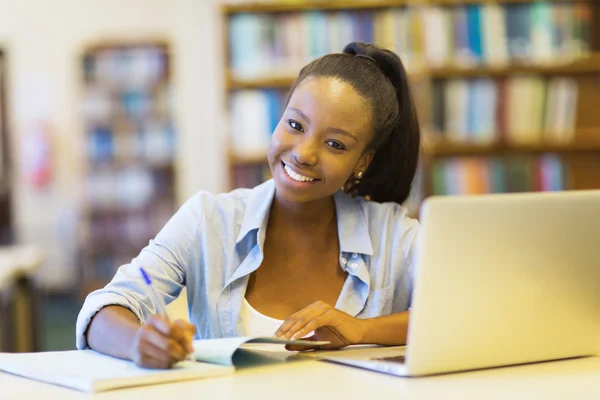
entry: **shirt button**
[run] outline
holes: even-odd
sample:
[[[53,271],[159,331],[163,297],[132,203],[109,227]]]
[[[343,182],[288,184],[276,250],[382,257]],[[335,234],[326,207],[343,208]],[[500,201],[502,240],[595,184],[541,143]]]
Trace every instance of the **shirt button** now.
[[[348,260],[344,257],[343,256],[341,260],[342,264],[346,265]]]
[[[352,263],[351,262],[350,267],[354,269],[358,267],[358,264],[356,263]]]
[[[355,259],[359,256],[358,255],[357,253],[353,253],[351,257],[354,259]]]

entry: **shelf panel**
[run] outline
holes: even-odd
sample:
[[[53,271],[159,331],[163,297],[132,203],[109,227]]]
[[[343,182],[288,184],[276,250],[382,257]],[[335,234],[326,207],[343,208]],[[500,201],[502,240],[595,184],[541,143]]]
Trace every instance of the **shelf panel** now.
[[[461,143],[443,142],[431,145],[423,145],[423,155],[434,157],[443,157],[466,156],[470,155],[475,156],[482,156],[508,154],[531,153],[562,153],[585,152],[600,152],[600,139],[596,140],[584,140],[567,143],[545,143],[541,142],[537,143],[523,144],[496,143],[490,144],[475,144]]]
[[[261,164],[265,164],[268,162],[266,154],[262,154],[258,153],[259,154],[237,155],[230,155],[229,158],[230,165],[237,166],[252,165]]]
[[[376,9],[405,6],[408,5],[438,5],[447,6],[451,5],[472,4],[501,3],[507,4],[512,3],[532,3],[536,0],[362,0],[353,0],[334,1],[325,0],[321,1],[311,1],[281,2],[274,1],[268,2],[248,2],[237,4],[227,4],[222,7],[222,12],[227,15],[239,13],[272,13],[299,12],[317,10],[325,10],[329,11],[340,10],[372,9]],[[549,0],[552,1],[572,1],[574,0]]]
[[[339,10],[362,9],[370,9],[396,7],[405,5],[412,1],[402,0],[394,0],[382,1],[378,0],[370,1],[337,1],[326,0],[322,1],[313,1],[292,3],[280,2],[253,2],[225,5],[221,8],[225,14],[231,14],[249,12],[254,13],[259,12],[268,13],[297,12],[315,10]],[[413,0],[413,4],[419,3],[423,5],[423,2],[416,2]]]
[[[600,73],[600,54],[596,54],[589,57],[569,63],[549,65],[513,65],[502,67],[490,67],[486,66],[474,67],[462,67],[454,66],[435,68],[408,74],[412,77],[421,79],[428,77],[434,79],[487,77],[499,77],[520,74],[565,75],[585,74]],[[295,76],[271,78],[243,79],[234,78],[232,73],[229,72],[226,84],[228,90],[251,89],[272,88],[289,89],[296,78]]]

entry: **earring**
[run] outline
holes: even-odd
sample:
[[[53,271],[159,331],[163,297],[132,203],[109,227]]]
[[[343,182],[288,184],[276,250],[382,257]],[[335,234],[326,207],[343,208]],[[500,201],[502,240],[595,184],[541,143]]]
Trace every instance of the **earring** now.
[[[363,175],[363,172],[359,171],[357,174],[357,179],[360,179],[358,180],[362,179]]]

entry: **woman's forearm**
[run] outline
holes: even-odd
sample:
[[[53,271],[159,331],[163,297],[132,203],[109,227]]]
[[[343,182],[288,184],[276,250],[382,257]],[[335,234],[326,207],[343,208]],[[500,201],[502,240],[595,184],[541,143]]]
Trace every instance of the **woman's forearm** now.
[[[141,325],[138,319],[129,309],[119,306],[107,306],[100,310],[93,318],[90,323],[86,334],[87,338],[88,346],[94,350],[112,356],[129,360],[133,357],[131,353],[135,339],[136,334]]]
[[[406,311],[385,316],[367,319],[364,320],[364,331],[362,341],[358,344],[375,344],[392,346],[397,345],[406,345],[409,317],[410,311]]]

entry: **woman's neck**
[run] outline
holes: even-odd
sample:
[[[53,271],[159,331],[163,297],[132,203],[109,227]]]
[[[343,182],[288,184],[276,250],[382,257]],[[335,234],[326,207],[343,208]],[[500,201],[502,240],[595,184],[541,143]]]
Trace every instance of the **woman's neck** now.
[[[307,203],[293,203],[280,198],[275,194],[269,217],[269,223],[278,226],[283,226],[297,230],[306,231],[310,231],[314,234],[324,233],[328,232],[332,225],[337,226],[335,203],[333,196]]]

